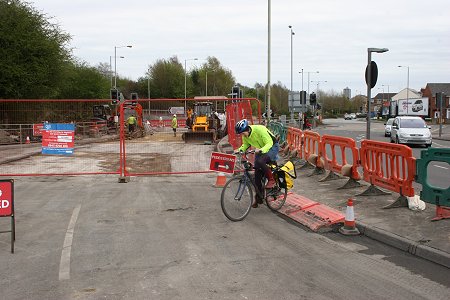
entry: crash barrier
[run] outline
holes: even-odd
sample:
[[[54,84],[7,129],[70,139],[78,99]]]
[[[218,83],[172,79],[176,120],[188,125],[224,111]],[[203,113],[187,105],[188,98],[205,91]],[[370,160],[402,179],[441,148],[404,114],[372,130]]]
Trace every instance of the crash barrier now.
[[[287,137],[287,132],[288,128],[287,128],[281,123],[273,121],[270,121],[268,125],[267,126],[271,132],[279,138],[279,143],[282,144],[287,141],[286,135]]]
[[[304,154],[304,158],[316,168],[311,175],[320,174],[320,170],[324,169],[340,173],[350,178],[348,182],[341,188],[348,188],[360,186],[359,182],[356,182],[362,178],[357,169],[362,166],[363,172],[363,179],[372,185],[360,195],[379,195],[388,193],[376,188],[379,187],[401,194],[398,200],[385,208],[404,206],[408,203],[406,197],[414,196],[414,190],[412,184],[416,172],[415,163],[415,159],[412,154],[412,150],[408,146],[367,140],[363,140],[360,150],[357,148],[354,140],[350,138],[325,135],[321,137],[318,133],[310,131],[302,131],[303,139],[302,149]],[[296,128],[288,128],[289,142],[295,141],[293,138],[294,132],[298,132]],[[326,177],[319,180],[326,180]],[[341,159],[338,159],[340,153]],[[291,144],[290,147],[295,148]]]
[[[304,154],[304,159],[308,159],[312,156],[316,157],[315,158],[319,159],[320,144],[321,138],[319,134],[315,132],[307,130],[309,131],[303,131],[304,146],[304,150],[303,148]]]
[[[203,99],[140,99],[128,102],[122,113],[119,105],[114,104],[108,99],[25,99],[0,99],[0,140],[3,144],[0,148],[0,176],[47,176],[115,174],[121,176],[173,174],[210,173],[208,150],[213,150],[215,141],[224,135],[226,127],[225,112],[227,105],[232,103],[231,99],[214,97]],[[42,133],[38,133],[43,127],[44,121],[50,124],[74,123],[73,139],[68,137],[59,137],[58,146],[64,147],[68,146],[68,138],[75,145],[71,155],[51,155],[42,153]],[[195,115],[195,106],[199,103],[209,103],[210,109],[216,112],[208,121],[210,130],[194,143],[185,143],[183,135],[191,131],[185,126],[188,114]],[[244,103],[236,106],[235,111],[252,120],[252,106],[259,108],[259,102],[255,99],[233,99],[233,103]],[[133,114],[137,120],[135,131],[129,133],[126,120]],[[177,117],[178,127],[174,133],[171,127],[174,113]],[[210,136],[217,138],[214,142],[207,140]],[[27,145],[27,136],[31,141]]]
[[[333,174],[335,172],[350,178],[345,187],[349,187],[349,185],[355,185],[357,180],[361,179],[358,172],[359,162],[359,151],[354,140],[352,138],[328,135],[323,135],[321,139],[321,144],[320,157],[324,160],[325,168],[326,169],[331,171],[327,178],[334,179]],[[351,157],[346,157],[348,153]],[[328,148],[331,151],[327,151]]]
[[[422,185],[422,190],[420,193],[420,199],[426,202],[436,205],[436,217],[431,220],[435,221],[450,218],[450,186],[445,187],[439,187],[431,185],[428,181],[428,167],[431,162],[445,162],[450,166],[450,149],[431,148],[421,151],[421,157],[416,160],[416,169],[420,172],[418,172],[416,181]]]
[[[386,194],[382,191],[373,191],[373,186],[381,187],[391,191],[399,193],[400,197],[393,203],[385,207],[386,208],[405,206],[409,205],[405,196],[414,197],[414,189],[412,184],[416,173],[415,159],[413,156],[412,149],[405,145],[395,144],[364,139],[361,143],[360,153],[361,163],[363,170],[363,176],[365,181],[371,184],[368,190],[359,195],[375,195]]]
[[[288,127],[287,134],[287,140],[289,147],[290,152],[294,152],[296,157],[299,158],[303,158],[303,137],[302,139],[303,134],[302,130],[298,129],[299,128]]]

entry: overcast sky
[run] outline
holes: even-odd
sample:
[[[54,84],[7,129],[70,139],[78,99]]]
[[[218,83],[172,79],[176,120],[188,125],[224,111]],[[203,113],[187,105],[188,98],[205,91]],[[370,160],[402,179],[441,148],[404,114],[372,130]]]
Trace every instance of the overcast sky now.
[[[397,92],[407,86],[407,68],[399,68],[398,65],[409,66],[409,87],[418,90],[428,83],[450,82],[450,0],[379,0],[375,1],[359,0],[271,0],[271,83],[282,82],[289,90],[291,86],[291,32],[288,26],[293,25],[293,90],[302,90],[301,70],[304,69],[303,84],[304,91],[308,89],[307,72],[320,71],[310,74],[310,81],[319,81],[320,90],[340,92],[347,86],[352,90],[352,96],[358,93],[366,94],[364,72],[367,62],[367,47],[388,48],[388,52],[380,54],[374,53],[371,58],[377,63],[379,72],[377,84],[372,90],[372,95],[383,92]],[[268,32],[268,0],[125,0],[75,0],[71,1],[51,0],[31,0],[32,6],[52,17],[64,31],[72,35],[71,47],[75,56],[94,66],[101,62],[108,63],[111,55],[114,69],[114,47],[128,45],[133,48],[117,48],[117,55],[126,57],[117,61],[117,74],[134,80],[144,76],[149,65],[157,60],[176,56],[183,65],[186,59],[198,58],[198,61],[187,60],[187,70],[202,64],[207,56],[217,57],[224,67],[231,70],[237,82],[248,86],[267,82]],[[317,88],[317,82],[310,82],[310,92]]]

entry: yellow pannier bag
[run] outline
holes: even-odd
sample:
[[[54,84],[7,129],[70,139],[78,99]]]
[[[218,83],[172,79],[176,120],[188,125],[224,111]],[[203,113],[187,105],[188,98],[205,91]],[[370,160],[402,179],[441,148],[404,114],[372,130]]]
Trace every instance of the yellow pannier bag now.
[[[277,172],[277,179],[280,187],[282,188],[291,189],[294,185],[294,179],[296,179],[297,178],[294,164],[290,161],[287,161]]]

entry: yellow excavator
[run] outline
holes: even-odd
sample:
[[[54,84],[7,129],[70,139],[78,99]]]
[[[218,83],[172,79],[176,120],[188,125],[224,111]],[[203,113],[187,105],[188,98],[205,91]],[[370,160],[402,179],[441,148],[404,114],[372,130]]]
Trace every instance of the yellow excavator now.
[[[182,137],[185,143],[211,143],[215,142],[217,138],[223,135],[220,129],[221,126],[220,121],[216,114],[213,111],[213,104],[210,102],[195,102],[193,109],[187,110],[187,122],[188,132],[183,133]]]

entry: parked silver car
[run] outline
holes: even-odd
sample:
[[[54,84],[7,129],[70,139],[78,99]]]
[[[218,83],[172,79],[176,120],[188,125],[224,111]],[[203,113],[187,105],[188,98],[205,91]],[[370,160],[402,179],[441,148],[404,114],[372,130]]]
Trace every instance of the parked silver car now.
[[[429,148],[432,144],[432,137],[430,129],[422,118],[418,117],[406,116],[400,116],[395,118],[391,128],[391,142],[402,144],[415,144],[424,145]]]
[[[385,137],[391,136],[391,128],[394,121],[394,118],[389,118],[385,124],[384,123],[385,127]]]

